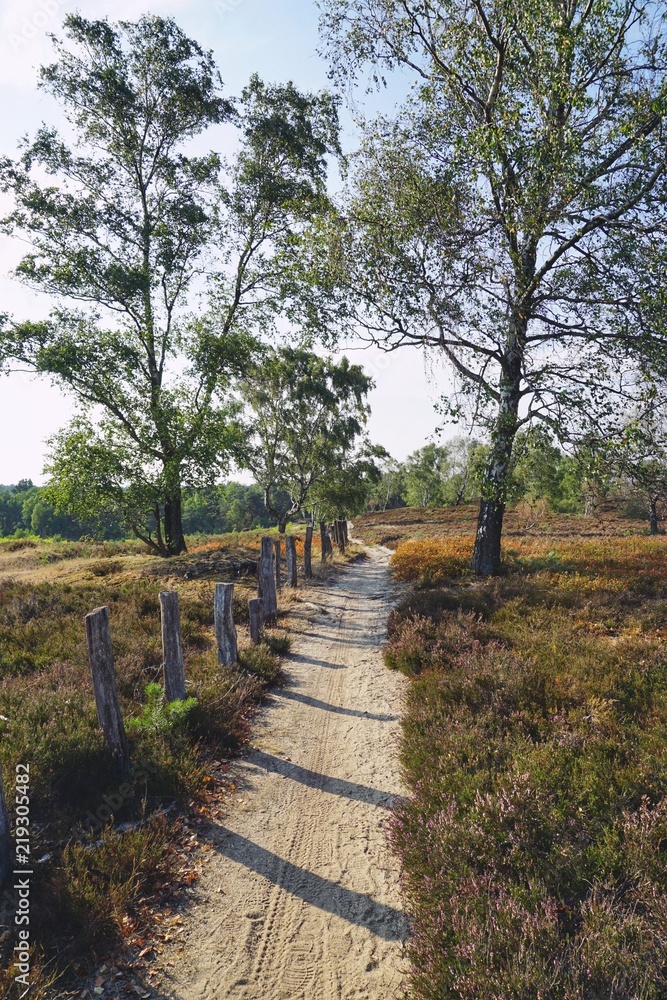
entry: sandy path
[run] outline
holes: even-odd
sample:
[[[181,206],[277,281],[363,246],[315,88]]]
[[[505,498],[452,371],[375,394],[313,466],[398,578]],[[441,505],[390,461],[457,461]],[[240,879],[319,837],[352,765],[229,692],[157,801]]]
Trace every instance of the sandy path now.
[[[401,995],[403,942],[406,929],[398,890],[396,867],[388,852],[385,838],[386,808],[400,789],[394,758],[403,677],[385,670],[380,653],[392,593],[385,554],[375,550],[367,561],[349,565],[319,597],[329,614],[313,613],[289,660],[289,680],[260,718],[252,752],[235,767],[242,792],[231,799],[228,817],[213,830],[213,856],[206,868],[189,918],[185,947],[179,955],[164,955],[175,963],[162,987],[177,1000],[279,1000],[390,1000]]]

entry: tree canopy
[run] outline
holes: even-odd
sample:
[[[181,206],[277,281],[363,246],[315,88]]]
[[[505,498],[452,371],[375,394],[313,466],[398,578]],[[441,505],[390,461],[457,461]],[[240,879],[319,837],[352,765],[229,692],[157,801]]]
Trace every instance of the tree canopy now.
[[[7,323],[0,341],[0,355],[9,367],[17,364],[50,376],[74,394],[82,407],[73,424],[54,439],[50,468],[56,502],[81,517],[103,510],[117,511],[140,537],[164,556],[183,551],[182,491],[185,486],[206,486],[224,472],[241,443],[233,381],[247,371],[258,329],[266,330],[286,301],[280,264],[307,219],[325,202],[326,153],[337,150],[336,102],[326,95],[303,95],[292,84],[267,86],[254,76],[238,101],[222,98],[220,77],[211,54],[186,36],[171,19],[151,16],[117,24],[70,15],[65,20],[66,41],[56,41],[57,61],[41,71],[41,86],[61,103],[76,142],[70,146],[54,129],[44,125],[15,162],[6,158],[0,165],[2,187],[13,194],[16,206],[5,221],[5,230],[22,235],[32,246],[16,269],[20,278],[63,301],[46,322]],[[224,123],[238,129],[242,146],[234,162],[226,166],[215,152],[194,155],[191,140]],[[204,280],[210,279],[210,306],[195,319],[188,313],[191,293],[204,291]]]
[[[304,348],[283,347],[266,349],[244,383],[243,394],[252,411],[252,440],[245,460],[256,481],[263,488],[266,507],[283,531],[289,519],[307,505],[332,503],[329,493],[335,489],[339,494],[345,482],[359,477],[362,468],[350,469],[350,462],[355,446],[361,437],[368,413],[366,398],[373,384],[360,366],[350,364],[346,357],[339,362],[327,357],[322,357]],[[277,490],[290,497],[288,503],[279,504]]]
[[[456,413],[463,406],[490,429],[491,445],[484,480],[473,568],[483,576],[498,572],[503,514],[510,482],[513,441],[519,428],[540,419],[558,432],[578,414],[603,413],[632,391],[631,372],[644,373],[666,348],[663,299],[642,270],[649,268],[655,287],[664,255],[666,51],[661,5],[653,3],[548,0],[538,5],[508,0],[322,0],[322,28],[334,75],[349,84],[369,65],[376,79],[398,68],[414,80],[413,91],[397,114],[368,122],[347,200],[326,228],[331,293],[339,289],[335,321],[363,327],[368,337],[390,350],[409,343],[444,352],[458,378],[461,396],[450,403]],[[639,310],[654,317],[651,329],[635,321]]]

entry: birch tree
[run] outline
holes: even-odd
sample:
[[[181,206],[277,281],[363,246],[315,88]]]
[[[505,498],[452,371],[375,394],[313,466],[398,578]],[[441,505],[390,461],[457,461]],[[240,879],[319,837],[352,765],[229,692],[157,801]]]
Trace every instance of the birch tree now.
[[[91,20],[72,14],[64,19],[65,40],[55,39],[56,61],[40,71],[40,86],[61,104],[73,142],[46,124],[24,144],[19,159],[0,163],[0,182],[16,203],[4,227],[31,245],[16,271],[27,284],[56,298],[59,304],[47,321],[7,323],[0,339],[0,360],[52,378],[74,396],[81,409],[72,426],[57,438],[50,466],[59,503],[92,516],[99,508],[117,510],[134,532],[165,557],[183,552],[182,493],[184,486],[206,486],[226,470],[236,436],[233,381],[247,369],[254,334],[268,329],[285,301],[279,262],[282,248],[292,245],[301,228],[326,200],[327,153],[337,151],[337,103],[327,95],[303,95],[291,84],[267,86],[254,76],[237,101],[226,99],[213,55],[183,33],[172,19],[145,15],[136,22]],[[213,125],[237,129],[240,151],[228,165],[217,152],[192,152]],[[211,305],[196,320],[190,317],[191,295],[210,289]]]
[[[457,378],[460,395],[449,401],[454,413],[468,407],[478,424],[487,423],[491,444],[484,475],[472,568],[482,577],[499,572],[503,516],[508,496],[514,438],[520,428],[541,419],[557,433],[574,414],[617,408],[631,392],[633,374],[666,352],[665,323],[655,323],[649,334],[632,316],[644,290],[644,245],[665,240],[666,64],[662,5],[616,0],[321,0],[323,39],[336,78],[348,89],[367,71],[376,82],[396,70],[414,86],[397,115],[368,121],[345,204],[326,228],[328,275],[322,279],[329,300],[337,294],[335,320],[389,350],[411,344],[444,354]]]

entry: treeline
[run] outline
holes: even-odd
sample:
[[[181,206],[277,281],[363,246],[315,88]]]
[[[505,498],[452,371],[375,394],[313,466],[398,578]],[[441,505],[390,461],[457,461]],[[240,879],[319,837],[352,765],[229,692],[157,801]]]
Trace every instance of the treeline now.
[[[508,502],[545,500],[553,512],[593,515],[601,503],[613,502],[621,516],[652,518],[654,529],[657,523],[656,506],[667,501],[667,463],[653,456],[649,461],[628,462],[627,453],[587,443],[566,454],[542,428],[534,428],[518,437],[507,495]],[[341,516],[353,516],[365,510],[386,510],[407,506],[424,508],[456,505],[479,501],[489,445],[476,439],[457,438],[441,445],[427,444],[399,462],[388,456],[355,464],[341,492]],[[280,519],[275,512],[293,510],[283,518],[293,520],[312,514],[306,503],[296,510],[293,492],[273,486],[268,510],[262,485],[231,482],[183,492],[183,529],[187,535],[228,533],[272,526]],[[31,480],[22,480],[14,486],[0,486],[0,537],[38,536],[44,538],[117,540],[132,534],[121,517],[111,514],[84,521],[59,511],[50,501],[50,488],[34,486]]]
[[[629,456],[627,448],[611,447],[608,442],[582,442],[569,453],[562,450],[544,429],[538,427],[518,435],[508,484],[507,503],[545,500],[553,512],[593,515],[602,503],[614,503],[621,516],[657,519],[657,506],[667,500],[667,461],[654,453]],[[404,462],[384,461],[381,480],[369,486],[368,510],[386,510],[403,506],[424,507],[452,506],[480,500],[484,473],[490,445],[474,439],[458,438],[440,445],[429,444],[415,451]]]
[[[48,499],[48,489],[33,485],[31,480],[25,479],[14,485],[0,487],[0,538],[33,536],[77,540],[88,537],[103,540],[118,540],[128,536],[128,529],[120,519],[111,515],[88,521],[81,521],[65,513],[58,513]],[[193,490],[185,493],[183,503],[184,530],[188,534],[218,534],[267,527],[273,522],[265,507],[263,491],[256,485],[245,485],[234,481],[202,490]]]

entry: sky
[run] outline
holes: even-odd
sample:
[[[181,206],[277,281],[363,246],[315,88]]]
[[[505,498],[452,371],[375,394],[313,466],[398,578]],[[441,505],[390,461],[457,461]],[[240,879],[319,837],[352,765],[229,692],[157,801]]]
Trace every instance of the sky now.
[[[320,89],[328,86],[326,63],[317,55],[317,11],[313,0],[155,0],[150,4],[137,0],[117,0],[108,4],[93,0],[0,0],[0,106],[2,113],[0,156],[15,156],[20,138],[34,133],[42,122],[58,126],[62,120],[57,104],[36,88],[38,67],[53,60],[49,33],[58,34],[65,15],[76,10],[88,18],[134,19],[148,12],[173,16],[186,33],[214,51],[228,95],[238,94],[253,72],[272,82],[290,79],[303,89]],[[400,460],[431,438],[439,423],[433,404],[448,388],[447,374],[438,360],[410,347],[390,354],[371,348],[347,350],[348,356],[365,367],[377,384],[369,399],[372,411],[368,427],[370,438]],[[0,380],[0,483],[14,483],[25,477],[41,483],[47,439],[69,420],[76,404],[47,380],[16,372]],[[16,237],[0,236],[0,311],[21,319],[37,319],[47,314],[54,301],[20,284],[10,273],[27,248]],[[345,146],[354,149],[355,137],[352,116],[343,114]],[[0,200],[0,215],[11,203]]]

